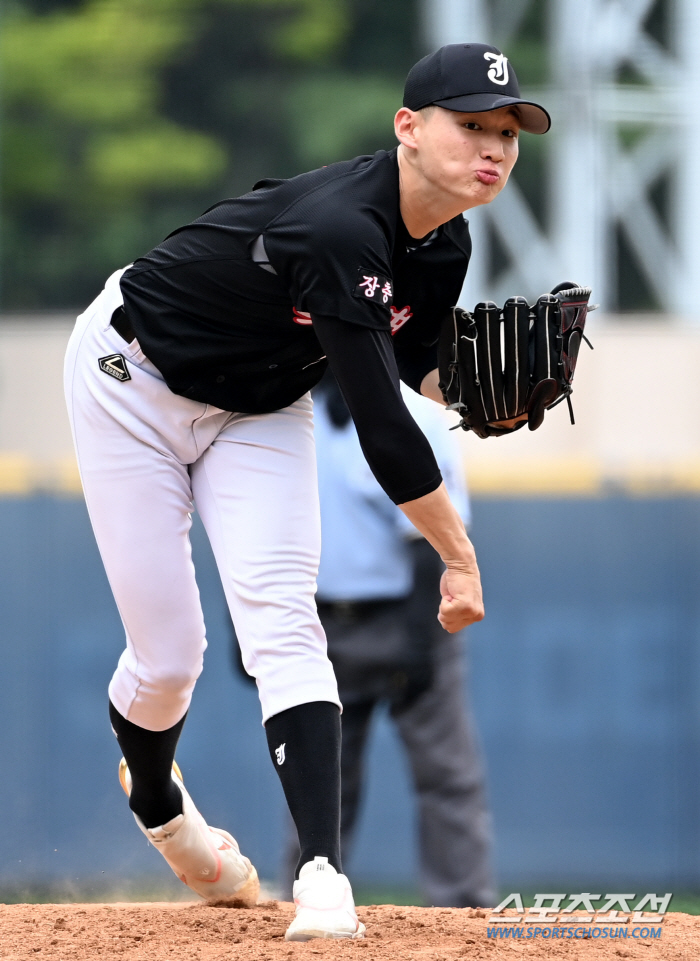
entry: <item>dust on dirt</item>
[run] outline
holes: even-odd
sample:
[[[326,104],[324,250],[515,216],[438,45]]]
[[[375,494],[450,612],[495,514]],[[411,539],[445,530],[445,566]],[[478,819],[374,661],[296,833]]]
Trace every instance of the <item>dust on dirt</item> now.
[[[365,940],[285,942],[284,933],[293,915],[293,904],[268,900],[252,909],[208,905],[204,903],[94,904],[24,904],[0,905],[0,960],[5,961],[49,961],[69,959],[84,961],[115,959],[129,961],[287,961],[291,959],[352,958],[356,961],[447,961],[458,959],[478,961],[565,959],[672,961],[700,960],[700,918],[679,914],[666,915],[660,939],[646,940],[499,939],[487,937],[488,913],[479,909],[426,908],[383,905],[358,908],[358,915],[368,928]]]

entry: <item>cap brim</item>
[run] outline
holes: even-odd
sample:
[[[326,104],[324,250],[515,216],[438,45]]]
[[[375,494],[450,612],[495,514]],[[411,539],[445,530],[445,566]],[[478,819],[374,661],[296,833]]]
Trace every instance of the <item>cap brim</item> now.
[[[433,101],[437,105],[456,112],[479,113],[511,106],[517,107],[520,120],[520,128],[527,132],[538,134],[545,134],[551,128],[551,117],[543,107],[535,103],[517,98],[488,93],[478,93],[465,95],[443,100]]]

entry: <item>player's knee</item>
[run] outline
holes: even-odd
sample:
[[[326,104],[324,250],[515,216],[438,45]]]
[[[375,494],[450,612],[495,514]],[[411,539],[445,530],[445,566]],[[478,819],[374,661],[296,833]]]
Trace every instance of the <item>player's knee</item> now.
[[[174,698],[189,697],[203,668],[203,651],[198,651],[189,657],[171,658],[161,663],[151,664],[146,672],[148,686],[162,696]],[[141,680],[147,680],[144,676]]]
[[[201,665],[190,668],[184,666],[180,667],[166,666],[152,679],[152,684],[163,696],[182,696],[190,694],[201,671]]]

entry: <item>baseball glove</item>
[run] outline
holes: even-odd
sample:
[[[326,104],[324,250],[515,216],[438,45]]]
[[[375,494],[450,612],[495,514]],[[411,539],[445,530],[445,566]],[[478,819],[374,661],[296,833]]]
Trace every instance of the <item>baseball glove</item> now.
[[[442,325],[438,348],[440,387],[448,408],[461,414],[460,426],[484,438],[513,432],[527,423],[530,430],[536,430],[543,422],[545,412],[566,398],[574,424],[570,397],[578,352],[582,338],[591,346],[584,333],[591,289],[564,281],[530,307],[523,297],[510,297],[501,309],[493,302],[479,303],[471,314],[455,306]]]

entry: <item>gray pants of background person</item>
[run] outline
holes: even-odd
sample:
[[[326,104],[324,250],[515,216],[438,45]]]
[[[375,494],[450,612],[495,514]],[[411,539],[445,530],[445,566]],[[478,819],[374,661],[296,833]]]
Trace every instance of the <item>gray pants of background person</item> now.
[[[406,704],[389,708],[408,755],[417,797],[419,828],[419,881],[426,904],[440,906],[493,906],[496,902],[490,855],[491,843],[490,816],[486,802],[484,774],[470,713],[465,702],[463,644],[460,638],[448,635],[438,627],[438,634],[432,645],[432,667],[430,685]],[[319,613],[328,638],[329,655],[335,666],[344,709],[342,719],[342,800],[341,841],[343,856],[347,858],[357,820],[363,772],[363,758],[373,712],[382,698],[379,691],[361,690],[373,685],[372,654],[391,645],[388,635],[405,629],[397,615],[397,602],[377,605],[359,624],[319,605]],[[359,654],[358,647],[367,652],[365,683],[349,683],[343,665],[342,651],[352,648]],[[291,823],[284,863],[283,896],[289,897],[299,850]]]

